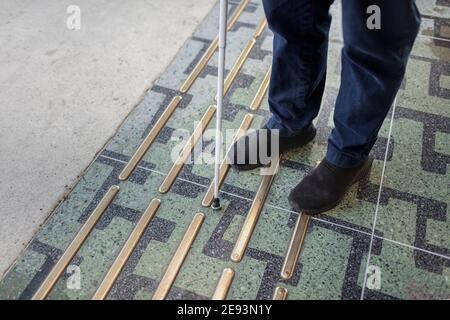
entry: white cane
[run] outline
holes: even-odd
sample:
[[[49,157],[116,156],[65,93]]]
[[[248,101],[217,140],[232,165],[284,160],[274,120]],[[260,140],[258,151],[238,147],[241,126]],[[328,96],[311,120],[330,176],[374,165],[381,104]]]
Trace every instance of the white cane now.
[[[219,52],[218,71],[217,94],[217,102],[216,125],[216,133],[215,156],[214,192],[214,200],[211,208],[215,210],[220,210],[221,206],[219,196],[219,176],[221,157],[222,141],[221,143],[222,134],[221,130],[222,124],[222,117],[223,95],[224,82],[225,60],[227,21],[227,0],[220,0],[219,34]]]

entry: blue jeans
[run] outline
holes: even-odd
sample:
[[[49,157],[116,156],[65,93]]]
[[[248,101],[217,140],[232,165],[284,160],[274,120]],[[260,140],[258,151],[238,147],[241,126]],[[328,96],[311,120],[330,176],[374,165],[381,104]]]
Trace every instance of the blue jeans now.
[[[401,85],[409,56],[420,26],[420,14],[413,0],[342,0],[344,44],[342,52],[342,63],[341,84],[335,107],[334,120],[335,126],[328,140],[327,160],[336,166],[347,168],[357,166],[366,159],[376,141],[379,130]],[[280,135],[285,136],[295,135],[308,126],[318,114],[325,86],[326,78],[328,42],[331,19],[329,9],[334,0],[263,0],[265,13],[270,27],[274,34],[272,75],[269,90],[269,103],[272,116],[267,124],[269,129],[280,129]],[[374,14],[367,9],[372,5],[377,5],[380,10],[381,28],[368,28],[367,21]]]

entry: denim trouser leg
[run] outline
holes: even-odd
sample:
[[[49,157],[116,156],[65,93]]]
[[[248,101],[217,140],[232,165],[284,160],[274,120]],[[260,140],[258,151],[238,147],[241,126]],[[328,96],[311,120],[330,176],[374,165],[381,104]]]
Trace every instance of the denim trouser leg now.
[[[396,96],[404,76],[408,58],[420,26],[420,15],[413,0],[342,0],[344,43],[344,47],[342,51],[342,65],[341,84],[335,108],[334,121],[335,126],[328,141],[327,160],[340,167],[353,167],[364,161],[376,141],[379,130]],[[367,19],[372,15],[367,13],[368,8],[373,5],[379,6],[381,17],[381,29],[370,30],[367,26]]]
[[[280,135],[291,135],[308,126],[318,114],[325,85],[327,53],[328,45],[328,36],[331,20],[328,9],[334,0],[263,0],[264,8],[269,26],[274,33],[272,74],[269,89],[269,103],[272,116],[268,123],[269,129],[280,129]]]
[[[328,141],[327,160],[340,167],[353,167],[364,161],[376,141],[378,132],[392,104],[404,76],[408,58],[420,25],[420,16],[413,0],[342,0],[343,16],[344,46],[342,53],[342,64],[341,85],[336,104],[334,118],[335,126]],[[273,117],[269,120],[268,127],[281,129],[280,135],[292,135],[309,125],[318,113],[325,85],[328,33],[331,20],[328,13],[332,0],[264,0],[264,6],[269,25],[274,34],[274,52],[271,81],[269,91],[269,104]],[[367,9],[374,4],[380,9],[381,29],[368,29],[367,22],[373,13]]]

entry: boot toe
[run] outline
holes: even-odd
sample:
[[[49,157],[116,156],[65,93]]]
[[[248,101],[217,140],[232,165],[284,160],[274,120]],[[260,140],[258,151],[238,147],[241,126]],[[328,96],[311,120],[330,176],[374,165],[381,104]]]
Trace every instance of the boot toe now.
[[[312,215],[321,213],[332,209],[338,205],[345,195],[350,186],[359,181],[370,171],[371,163],[370,157],[364,163],[357,167],[347,169],[334,166],[325,159],[294,188],[289,196],[289,201],[291,205],[297,212],[301,212]]]

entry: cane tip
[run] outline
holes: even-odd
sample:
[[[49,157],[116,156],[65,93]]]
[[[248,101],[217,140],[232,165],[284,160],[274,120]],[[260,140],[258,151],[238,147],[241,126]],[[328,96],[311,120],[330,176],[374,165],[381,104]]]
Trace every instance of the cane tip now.
[[[219,211],[217,210],[221,210],[222,207],[221,206],[220,199],[218,198],[214,198],[211,208],[214,210]]]

